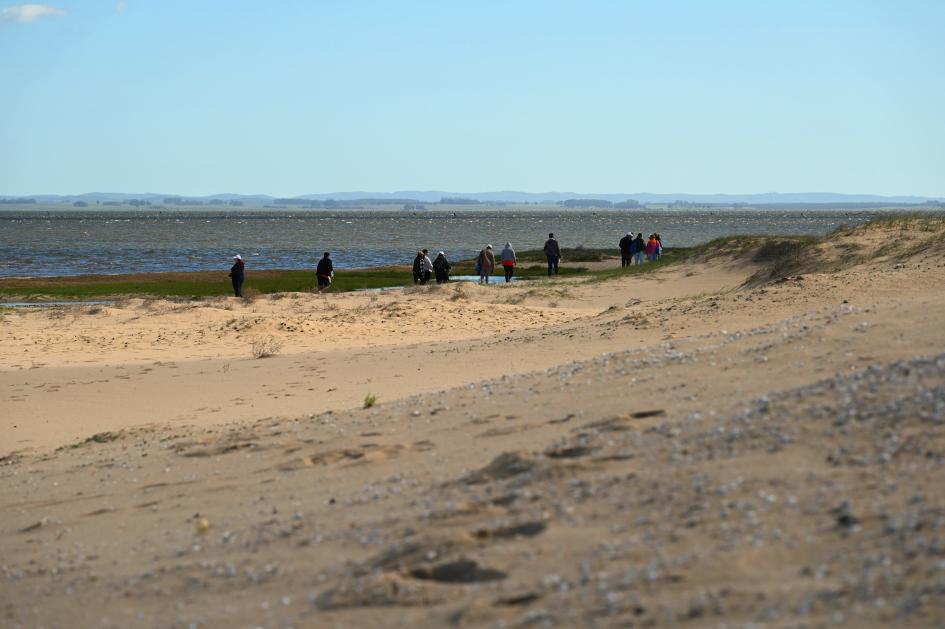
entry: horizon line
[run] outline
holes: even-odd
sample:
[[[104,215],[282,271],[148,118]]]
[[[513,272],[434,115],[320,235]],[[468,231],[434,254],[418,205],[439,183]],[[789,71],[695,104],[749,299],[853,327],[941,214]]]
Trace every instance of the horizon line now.
[[[624,196],[630,201],[634,196],[687,197],[746,197],[823,195],[843,197],[910,198],[930,200],[945,200],[945,196],[914,193],[886,194],[863,192],[810,191],[792,192],[769,191],[761,192],[650,192],[646,191],[626,192],[579,192],[564,190],[546,190],[535,192],[511,189],[496,190],[466,191],[461,192],[439,189],[402,188],[393,190],[337,190],[326,192],[310,192],[294,195],[276,194],[265,192],[246,193],[240,192],[219,192],[206,194],[202,193],[136,192],[93,190],[79,193],[47,192],[39,192],[20,194],[0,193],[0,198],[7,200],[21,199],[35,197],[74,197],[96,195],[125,195],[131,198],[138,196],[160,196],[190,198],[210,198],[222,196],[261,197],[300,199],[311,196],[323,196],[360,194],[369,195],[394,195],[404,193],[436,194],[451,195],[460,198],[464,196],[510,194],[536,196],[547,195],[551,196],[572,195],[575,199],[599,196]]]

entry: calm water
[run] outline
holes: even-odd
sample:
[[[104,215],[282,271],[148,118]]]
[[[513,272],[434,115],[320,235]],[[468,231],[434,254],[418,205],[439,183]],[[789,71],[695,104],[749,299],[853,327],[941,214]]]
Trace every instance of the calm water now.
[[[227,269],[233,254],[240,253],[246,260],[248,269],[312,268],[323,251],[330,250],[338,268],[409,264],[418,248],[444,250],[453,261],[471,257],[487,243],[499,248],[509,240],[517,250],[540,249],[548,232],[554,232],[563,246],[613,247],[626,231],[659,232],[666,246],[688,246],[730,234],[790,234],[823,235],[841,224],[856,225],[877,216],[871,211],[551,211],[483,211],[412,213],[384,211],[330,212],[264,211],[135,213],[111,211],[0,211],[0,276],[35,276]]]

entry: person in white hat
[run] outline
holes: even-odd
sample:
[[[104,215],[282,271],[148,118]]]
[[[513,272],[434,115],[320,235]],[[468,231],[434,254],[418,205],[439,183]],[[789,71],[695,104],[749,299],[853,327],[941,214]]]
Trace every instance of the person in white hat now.
[[[451,268],[451,266],[446,257],[445,252],[439,251],[432,264],[437,283],[440,284],[449,282],[449,275]]]
[[[494,270],[496,263],[492,245],[490,244],[481,250],[477,258],[477,271],[479,275],[479,284],[488,284],[490,276]]]
[[[245,265],[241,255],[238,254],[232,257],[234,263],[230,270],[229,276],[231,280],[234,292],[236,297],[242,297],[242,287],[245,276]]]

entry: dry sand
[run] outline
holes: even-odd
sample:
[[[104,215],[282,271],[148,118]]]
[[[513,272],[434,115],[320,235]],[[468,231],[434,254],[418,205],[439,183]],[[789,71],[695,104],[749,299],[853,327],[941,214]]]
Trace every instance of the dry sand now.
[[[945,622],[945,223],[914,220],[855,229],[777,268],[755,250],[604,282],[567,280],[487,287],[469,285],[356,294],[194,302],[130,301],[108,306],[8,312],[0,316],[0,615],[3,626],[523,626],[767,625],[935,626]],[[273,357],[254,358],[263,345],[279,349]],[[366,394],[377,396],[376,406],[361,409]]]

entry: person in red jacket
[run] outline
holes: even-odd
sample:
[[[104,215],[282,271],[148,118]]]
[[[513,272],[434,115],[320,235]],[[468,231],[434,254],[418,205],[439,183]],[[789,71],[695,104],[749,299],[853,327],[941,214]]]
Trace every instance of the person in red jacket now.
[[[514,272],[514,268],[517,262],[516,254],[509,241],[507,243],[501,253],[501,263],[505,272],[505,282],[510,284]]]
[[[647,243],[646,248],[647,260],[654,263],[657,259],[658,242],[656,239],[655,234],[651,234]]]

